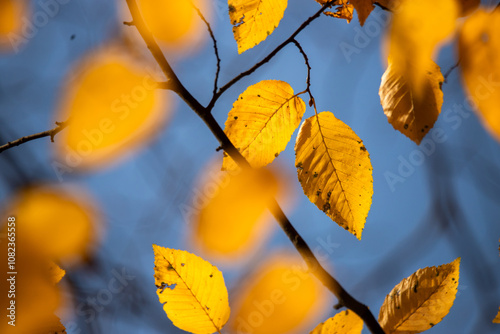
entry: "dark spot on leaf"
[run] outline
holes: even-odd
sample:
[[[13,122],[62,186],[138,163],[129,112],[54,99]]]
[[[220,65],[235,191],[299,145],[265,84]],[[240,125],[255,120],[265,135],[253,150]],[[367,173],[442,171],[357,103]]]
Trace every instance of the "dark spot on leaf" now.
[[[174,270],[174,267],[170,264],[168,264],[167,269],[168,270]]]
[[[185,265],[185,263],[181,263],[181,266],[184,267]]]
[[[365,151],[366,151],[366,149],[363,145],[362,147],[361,145],[360,150]]]
[[[236,11],[236,8],[232,5],[230,4],[228,7],[229,12],[231,13]]]
[[[318,173],[316,172],[314,172],[313,176],[315,179],[318,175]]]
[[[405,130],[408,129],[409,124],[408,126],[408,124],[404,124],[404,128]]]
[[[429,325],[432,327],[436,325],[433,323],[429,323]]]
[[[236,116],[235,115],[234,120],[237,120],[239,118]]]
[[[279,155],[279,153],[275,153],[275,155],[273,156],[278,157]]]
[[[325,213],[330,210],[331,206],[330,208],[330,203],[325,203],[323,206],[323,212],[325,212]]]
[[[303,170],[303,163],[301,162],[299,162],[296,166],[297,169],[302,170]]]
[[[209,274],[211,275],[208,277],[212,278],[213,276],[213,274]]]

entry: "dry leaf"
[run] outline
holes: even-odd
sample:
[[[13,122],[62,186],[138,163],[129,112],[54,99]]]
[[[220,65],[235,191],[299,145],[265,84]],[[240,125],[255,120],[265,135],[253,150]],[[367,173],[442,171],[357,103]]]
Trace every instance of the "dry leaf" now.
[[[381,100],[381,104],[390,124],[396,129],[418,144],[419,144],[432,127],[437,120],[440,113],[443,102],[443,94],[441,88],[444,79],[441,73],[439,66],[432,61],[427,71],[421,69],[425,74],[423,93],[419,96],[414,90],[405,78],[404,74],[398,73],[398,70],[390,60],[387,70],[382,77],[379,93]]]
[[[348,23],[350,23],[353,17],[353,12],[354,8],[353,5],[349,4],[342,4],[341,6],[337,8],[336,12],[326,11],[323,13],[326,15],[342,19],[346,19]]]
[[[240,54],[264,41],[274,30],[279,24],[287,7],[287,0],[229,0],[229,14],[231,23],[233,26],[234,37],[238,45],[238,51]]]
[[[337,314],[323,323],[319,324],[310,334],[361,334],[363,327],[363,320],[351,310],[346,310]]]
[[[229,318],[230,312],[227,291],[222,274],[215,266],[195,255],[187,252],[153,245],[155,256],[155,284],[157,288],[157,294],[167,315],[174,325],[183,330],[197,334],[209,334],[220,331]]]
[[[451,263],[435,267],[429,267],[419,270],[396,285],[393,289],[386,297],[379,314],[379,321],[386,334],[399,333],[415,334],[425,331],[437,324],[447,315],[454,302],[457,290],[459,277],[460,258],[457,259]]]
[[[225,126],[225,132],[233,144],[254,168],[260,168],[270,163],[285,149],[293,133],[299,125],[305,110],[305,104],[302,99],[294,95],[293,89],[284,81],[267,80],[248,87],[238,98],[228,116]],[[235,170],[240,169],[230,157],[225,155],[222,170]]]
[[[373,0],[349,0],[349,2],[353,5],[356,10],[361,27],[362,26],[363,26],[365,22],[369,15],[372,11],[374,9]]]
[[[372,167],[368,153],[360,138],[348,126],[338,119],[330,112],[323,112],[305,120],[300,129],[295,147],[298,178],[307,197],[321,210],[340,225],[360,239],[371,204],[373,189]]]
[[[497,31],[500,31],[500,11],[496,10],[491,13],[479,10],[467,18],[459,33],[459,44],[460,66],[466,90],[478,109],[478,115],[482,123],[485,127],[496,139],[500,141],[500,114],[497,109],[500,104],[500,36]]]

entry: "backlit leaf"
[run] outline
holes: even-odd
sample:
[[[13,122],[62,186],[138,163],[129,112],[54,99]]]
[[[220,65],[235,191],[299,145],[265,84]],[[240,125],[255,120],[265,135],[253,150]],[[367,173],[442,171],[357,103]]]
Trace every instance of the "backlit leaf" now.
[[[397,73],[404,73],[408,82],[413,88],[414,94],[420,97],[424,89],[426,74],[421,70],[431,67],[430,63],[438,48],[446,38],[454,31],[458,12],[458,8],[455,0],[443,0],[439,1],[429,0],[416,1],[412,0],[401,0],[398,10],[394,13],[390,31],[389,54],[393,59],[393,64],[397,69]]]
[[[374,0],[350,0],[349,2],[353,5],[356,10],[361,27],[362,26],[363,26],[367,18],[374,8],[373,1]]]
[[[361,139],[346,124],[339,120],[330,112],[322,112],[315,116],[306,119],[302,125],[295,146],[298,177],[306,196],[321,210],[340,225],[360,239],[371,204],[373,189],[372,167],[369,155]]]
[[[500,325],[500,306],[499,309],[498,313],[494,319],[493,318],[493,323],[499,323]]]
[[[57,136],[58,150],[57,150],[61,170],[69,169],[94,167],[127,155],[150,140],[163,124],[169,111],[165,95],[157,89],[157,83],[153,76],[146,70],[145,64],[140,65],[132,59],[114,49],[101,51],[88,57],[85,62],[74,70],[81,72],[71,83],[63,95],[63,99],[56,119],[61,120],[69,119],[69,127]]]
[[[327,11],[324,12],[325,15],[331,16],[336,18],[345,19],[346,19],[349,24],[353,17],[353,12],[354,8],[353,5],[346,3],[342,3],[337,9],[335,12]]]
[[[201,38],[206,38],[206,27],[196,11],[194,5],[200,10],[208,20],[210,17],[210,11],[211,5],[205,0],[164,0],[160,1],[156,0],[139,0],[138,5],[144,19],[150,30],[157,39],[162,43],[173,48],[184,48],[193,46],[200,43]]]
[[[363,320],[351,310],[346,310],[337,314],[323,323],[319,324],[310,334],[361,334],[363,327]]]
[[[497,109],[500,104],[500,60],[498,56],[500,52],[500,36],[498,32],[500,28],[500,10],[496,10],[489,14],[483,10],[479,10],[468,17],[460,31],[459,36],[459,44],[460,66],[467,93],[477,107],[478,115],[484,126],[496,139],[500,141],[500,114]]]
[[[32,247],[51,260],[79,257],[85,256],[89,249],[89,245],[95,237],[95,226],[96,214],[94,205],[86,196],[82,196],[80,191],[50,187],[39,186],[26,189],[17,195],[8,209],[9,214],[14,215],[22,224],[18,224],[18,234],[22,234],[24,238],[18,242],[26,243],[22,247]]]
[[[223,259],[232,259],[259,249],[259,245],[263,243],[274,225],[271,221],[272,217],[268,211],[268,207],[273,200],[285,187],[282,180],[277,176],[275,171],[271,169],[245,169],[235,173],[231,173],[220,171],[220,166],[217,171],[209,167],[203,183],[199,188],[200,192],[192,204],[202,206],[189,208],[196,214],[194,218],[194,244],[202,249],[204,253]]]
[[[420,70],[425,74],[423,92],[421,95],[416,94],[414,90],[405,78],[404,74],[398,73],[398,70],[390,60],[387,70],[382,77],[381,85],[379,91],[382,106],[390,124],[396,129],[418,144],[419,144],[432,127],[437,120],[440,113],[443,102],[443,94],[441,88],[444,79],[441,73],[439,66],[432,61],[427,71],[424,69]]]
[[[432,327],[440,322],[448,313],[454,302],[457,291],[459,276],[460,258],[457,259],[451,263],[435,267],[429,267],[419,270],[396,285],[393,289],[386,297],[380,311],[378,320],[386,334],[397,333],[420,333]]]
[[[233,315],[228,325],[229,333],[254,334],[279,334],[292,332],[297,333],[303,333],[310,328],[328,305],[328,294],[323,293],[325,288],[309,273],[303,269],[303,262],[294,255],[280,254],[266,260],[265,263],[255,268],[238,291],[233,309]]]
[[[155,257],[155,284],[157,288],[157,294],[166,314],[175,326],[186,331],[197,334],[208,334],[220,331],[229,318],[230,312],[228,301],[228,295],[222,274],[215,266],[195,255],[187,252],[153,245]]]
[[[225,132],[235,146],[254,168],[260,168],[270,163],[285,149],[293,133],[299,125],[305,110],[305,104],[302,99],[294,95],[293,89],[284,81],[269,80],[258,83],[247,88],[233,105],[225,125]],[[237,164],[228,156],[224,158],[222,169],[227,170],[238,170]]]
[[[234,37],[238,45],[238,52],[241,53],[257,45],[268,37],[279,24],[284,14],[287,4],[287,0],[228,0],[230,21],[233,26],[233,31]]]

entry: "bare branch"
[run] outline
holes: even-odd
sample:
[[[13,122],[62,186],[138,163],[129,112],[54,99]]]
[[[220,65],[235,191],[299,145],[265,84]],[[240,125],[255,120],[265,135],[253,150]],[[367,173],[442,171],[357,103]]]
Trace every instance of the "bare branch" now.
[[[146,43],[149,49],[168,78],[177,84],[176,92],[200,117],[206,124],[215,136],[226,153],[242,168],[251,168],[250,164],[234,146],[210,112],[217,99],[230,87],[243,77],[247,76],[274,57],[283,47],[292,42],[299,32],[322,13],[332,2],[327,3],[318,12],[303,23],[286,41],[281,44],[264,59],[249,70],[236,77],[218,91],[207,108],[202,107],[183,86],[179,81],[162,52],[156,43],[151,33],[146,27],[140,14],[135,0],[127,0],[135,25]],[[339,304],[352,310],[362,318],[372,333],[384,333],[382,329],[368,307],[354,299],[321,265],[305,241],[296,230],[285,215],[278,203],[274,200],[269,209],[304,260],[314,275],[337,297]]]
[[[458,67],[460,63],[460,59],[459,59],[456,64],[455,64],[443,75],[444,79],[444,83],[447,83],[448,77],[452,72],[452,71]]]
[[[64,122],[56,122],[56,127],[53,129],[23,137],[0,146],[0,153],[11,148],[39,138],[50,137],[52,143],[54,141],[54,137],[68,125],[68,121]]]
[[[214,84],[213,95],[215,96],[217,92],[219,76],[221,68],[221,61],[218,50],[217,42],[214,34],[210,24],[206,19],[200,10],[192,3],[192,5],[195,9],[200,17],[206,25],[209,33],[213,42],[213,47],[217,62],[217,67],[215,75]]]

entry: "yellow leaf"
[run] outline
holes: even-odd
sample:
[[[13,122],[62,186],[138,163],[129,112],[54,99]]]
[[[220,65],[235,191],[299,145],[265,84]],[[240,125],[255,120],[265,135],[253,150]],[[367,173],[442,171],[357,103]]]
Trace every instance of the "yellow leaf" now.
[[[65,270],[61,269],[58,265],[51,261],[49,263],[49,268],[50,276],[51,276],[54,283],[55,284],[56,284],[64,277],[66,273]]]
[[[89,248],[89,244],[95,236],[95,225],[96,216],[94,205],[79,192],[74,190],[70,191],[48,186],[39,186],[26,189],[16,196],[6,212],[15,217],[18,222],[18,234],[23,234],[23,239],[18,242],[23,243],[22,247],[31,247],[50,259],[55,260],[85,256]]]
[[[365,22],[369,15],[372,11],[374,9],[373,0],[350,0],[349,2],[353,5],[356,10],[361,27],[362,26],[363,26]]]
[[[164,0],[160,1],[154,0],[139,0],[138,5],[144,19],[153,35],[161,42],[173,48],[183,48],[192,46],[200,43],[200,37],[204,38],[207,36],[206,31],[206,27],[196,11],[194,5],[202,12],[206,19],[210,19],[210,4],[205,0]]]
[[[285,189],[284,181],[280,179],[272,169],[245,169],[235,173],[217,171],[212,168],[207,168],[207,174],[202,185],[198,188],[200,192],[193,204],[202,203],[202,206],[197,213],[195,207],[189,208],[195,212],[194,223],[194,244],[199,247],[208,255],[217,257],[221,259],[233,259],[259,249],[259,245],[266,240],[274,224],[270,223],[272,219],[267,209],[273,199]]]
[[[346,124],[339,120],[330,112],[322,112],[305,120],[300,129],[295,147],[298,178],[307,197],[321,210],[340,225],[360,239],[371,204],[373,189],[372,167],[369,155],[362,141]]]
[[[286,147],[293,133],[299,125],[305,110],[305,104],[302,99],[294,95],[293,89],[284,81],[268,80],[257,83],[247,88],[233,105],[225,125],[225,132],[233,144],[248,161],[252,167],[259,168],[271,163]],[[225,157],[222,166],[223,170],[236,170],[239,166],[229,157]]]
[[[153,245],[155,256],[155,283],[159,300],[164,306],[165,312],[174,325],[183,330],[197,334],[208,334],[220,331],[229,318],[230,312],[227,291],[222,274],[215,266],[197,256],[184,251],[160,247],[161,246]]]
[[[3,50],[9,51],[18,49],[18,44],[24,44],[25,38],[20,30],[22,26],[22,18],[28,16],[29,10],[29,4],[24,0],[0,0],[0,49]]]
[[[493,323],[499,323],[500,325],[500,306],[499,309],[498,313],[494,319],[493,318]]]
[[[361,334],[363,327],[363,320],[357,315],[352,311],[346,310],[337,314],[323,323],[319,324],[310,334]]]
[[[69,119],[69,126],[57,136],[57,149],[61,173],[78,168],[94,167],[127,155],[150,140],[163,124],[169,111],[166,104],[165,95],[157,90],[157,83],[153,76],[146,70],[145,64],[141,65],[115,49],[106,49],[90,56],[79,66],[74,70],[81,72],[71,83],[63,95],[63,99],[56,119],[61,120]]]
[[[427,70],[421,69],[425,75],[423,93],[419,96],[410,85],[405,78],[404,74],[398,73],[398,68],[389,60],[389,65],[386,71],[382,77],[381,84],[379,91],[382,106],[390,124],[396,129],[418,144],[419,144],[432,127],[437,120],[440,113],[443,102],[443,94],[441,88],[444,79],[441,73],[439,66],[432,62]]]
[[[233,26],[233,31],[234,37],[238,45],[238,51],[240,54],[257,45],[268,37],[279,24],[284,14],[287,4],[287,0],[229,0],[229,14],[231,23]]]
[[[398,10],[394,13],[390,32],[389,55],[393,58],[394,64],[398,69],[398,73],[404,73],[407,80],[414,89],[415,94],[418,96],[422,93],[426,75],[422,69],[430,67],[430,63],[437,49],[450,34],[454,31],[458,12],[458,8],[455,0],[424,0],[420,1],[408,0],[401,0]]]
[[[457,290],[459,277],[460,258],[457,259],[451,263],[435,267],[428,267],[420,269],[409,277],[404,279],[398,284],[393,289],[386,297],[379,314],[379,321],[386,334],[399,333],[420,333],[432,327],[441,321],[448,313],[454,302]]]
[[[326,11],[323,13],[326,15],[342,19],[346,19],[349,24],[352,19],[353,15],[353,5],[344,3],[344,4],[337,8],[336,12]]]
[[[256,268],[239,290],[233,309],[233,315],[228,325],[229,333],[278,334],[293,332],[298,333],[304,333],[317,319],[328,305],[328,296],[325,292],[325,288],[310,274],[302,269],[303,263],[294,255],[280,254],[266,260],[263,264]]]
[[[459,44],[460,66],[465,86],[469,96],[473,101],[477,108],[479,117],[485,127],[496,139],[500,141],[500,114],[497,109],[500,104],[500,60],[498,56],[500,52],[500,37],[498,34],[500,27],[500,10],[496,10],[491,13],[480,10],[472,14],[465,22],[459,33]]]

